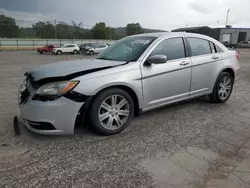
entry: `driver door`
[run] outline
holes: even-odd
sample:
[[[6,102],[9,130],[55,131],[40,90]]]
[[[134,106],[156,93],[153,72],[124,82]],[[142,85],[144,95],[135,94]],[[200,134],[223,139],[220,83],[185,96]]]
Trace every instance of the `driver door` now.
[[[148,57],[155,55],[166,55],[168,60],[162,64],[155,64],[147,65],[144,63],[141,68],[142,70],[142,80],[144,100],[144,111],[150,110],[150,109],[162,106],[172,102],[187,98],[189,97],[189,93],[191,80],[191,61],[190,57],[187,57],[183,37],[177,37],[165,39],[158,43]]]

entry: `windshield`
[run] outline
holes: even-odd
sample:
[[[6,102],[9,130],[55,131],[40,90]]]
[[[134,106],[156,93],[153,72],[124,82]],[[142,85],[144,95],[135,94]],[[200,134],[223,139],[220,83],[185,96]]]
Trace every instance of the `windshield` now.
[[[138,59],[151,43],[156,39],[155,37],[139,36],[136,36],[132,37],[127,37],[120,40],[116,42],[103,51],[98,55],[97,54],[96,59],[103,59],[117,61],[137,61]]]

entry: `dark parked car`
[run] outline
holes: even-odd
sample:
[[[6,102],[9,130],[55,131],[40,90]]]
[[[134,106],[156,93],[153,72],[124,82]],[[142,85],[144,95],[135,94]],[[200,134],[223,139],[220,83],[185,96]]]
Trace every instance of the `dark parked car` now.
[[[37,49],[37,53],[38,52],[42,54],[46,54],[48,52],[52,52],[52,49],[56,47],[53,45],[47,45],[43,47]]]
[[[96,44],[92,43],[86,43],[79,46],[81,52],[83,52],[87,49],[91,48]]]
[[[250,41],[243,41],[239,43],[238,44],[238,48],[250,48]]]

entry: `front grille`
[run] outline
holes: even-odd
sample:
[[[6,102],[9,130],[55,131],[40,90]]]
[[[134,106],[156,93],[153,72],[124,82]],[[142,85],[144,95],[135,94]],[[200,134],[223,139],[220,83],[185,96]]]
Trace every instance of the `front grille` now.
[[[46,122],[37,122],[26,120],[31,127],[35,129],[42,130],[56,130],[54,126],[50,123]]]

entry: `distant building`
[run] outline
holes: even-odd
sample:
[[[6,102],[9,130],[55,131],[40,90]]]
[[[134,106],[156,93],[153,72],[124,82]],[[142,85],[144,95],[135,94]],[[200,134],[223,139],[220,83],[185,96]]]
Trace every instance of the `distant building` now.
[[[232,47],[236,47],[239,42],[244,41],[250,41],[250,28],[233,28],[229,26],[225,28],[211,28],[207,26],[203,26],[201,27],[193,27],[181,28],[173,30],[171,31],[174,32],[185,32],[196,33],[206,35],[211,37],[221,42],[227,46]]]
[[[193,27],[179,28],[171,31],[174,32],[185,32],[194,33],[201,34],[212,37],[212,38],[216,38],[216,31],[213,29],[207,26],[203,26],[199,27]]]
[[[213,29],[216,31],[216,39],[221,42],[225,44],[226,46],[235,47],[236,47],[239,42],[244,41],[250,41],[250,28],[217,28]]]

